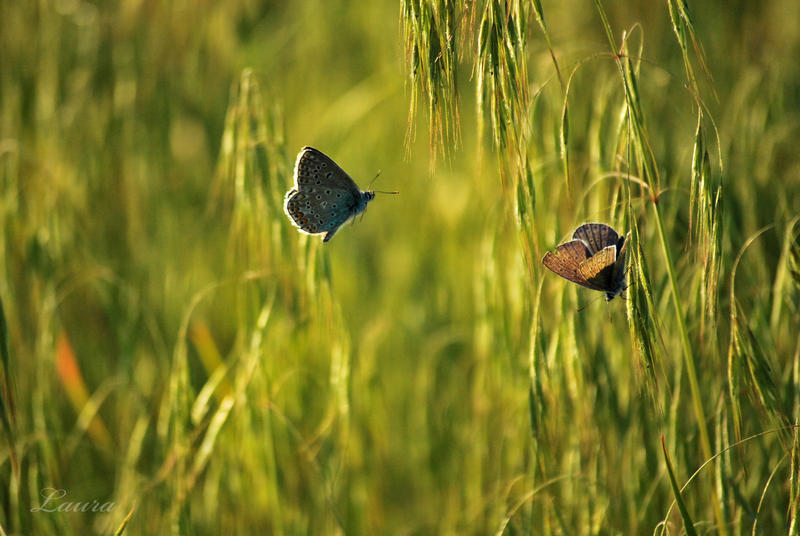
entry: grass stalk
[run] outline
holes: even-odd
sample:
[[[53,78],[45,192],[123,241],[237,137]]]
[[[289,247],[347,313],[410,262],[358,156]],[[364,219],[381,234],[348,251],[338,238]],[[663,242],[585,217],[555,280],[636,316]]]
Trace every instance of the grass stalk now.
[[[635,73],[631,66],[631,60],[626,54],[620,54],[617,61],[624,88],[626,101],[631,113],[631,124],[639,160],[651,193],[651,213],[656,224],[656,231],[661,247],[680,338],[695,416],[702,455],[707,460],[712,460],[712,451],[697,373],[695,356],[685,323],[686,312],[681,301],[673,260],[658,202],[660,191],[657,166],[647,134],[642,111],[640,107]],[[595,4],[601,16],[612,53],[617,54],[618,50],[613,37],[613,33],[600,0],[595,0]],[[722,515],[722,508],[713,485],[712,488],[712,500],[718,527],[722,534],[727,534],[727,524]],[[625,52],[625,44],[619,52]]]

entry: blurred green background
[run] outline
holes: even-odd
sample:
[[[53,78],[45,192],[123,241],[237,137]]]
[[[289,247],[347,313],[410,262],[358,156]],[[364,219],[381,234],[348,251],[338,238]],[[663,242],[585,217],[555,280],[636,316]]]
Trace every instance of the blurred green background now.
[[[800,173],[797,144],[800,128],[800,2],[698,2],[679,25],[679,4],[667,2],[382,1],[192,2],[0,1],[0,270],[3,446],[1,455],[0,526],[4,534],[557,534],[800,533],[800,438],[796,428],[800,379]],[[374,189],[399,190],[398,196],[377,196],[365,214],[328,243],[297,233],[281,210],[296,154],[310,144],[334,158],[364,188],[380,169]],[[586,220],[633,230],[629,296],[608,303],[544,270],[539,259]],[[668,467],[682,492],[680,513]]]

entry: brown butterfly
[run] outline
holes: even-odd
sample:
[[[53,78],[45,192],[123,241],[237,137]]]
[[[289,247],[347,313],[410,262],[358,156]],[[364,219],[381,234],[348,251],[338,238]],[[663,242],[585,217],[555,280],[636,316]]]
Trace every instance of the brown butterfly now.
[[[553,272],[570,281],[590,289],[606,292],[606,301],[610,301],[625,289],[625,261],[627,244],[630,236],[630,232],[625,236],[621,236],[610,226],[600,223],[587,223],[579,227],[573,232],[572,240],[557,247],[554,252],[547,252],[542,260],[543,264]]]

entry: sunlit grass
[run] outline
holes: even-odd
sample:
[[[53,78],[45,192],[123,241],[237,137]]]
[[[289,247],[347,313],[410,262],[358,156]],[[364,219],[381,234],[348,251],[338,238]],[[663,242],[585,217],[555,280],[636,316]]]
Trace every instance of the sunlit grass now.
[[[397,3],[302,2],[264,5],[236,1],[189,11],[177,4],[0,4],[0,416],[3,431],[0,527],[5,534],[681,534],[799,534],[798,412],[800,391],[800,171],[795,154],[800,122],[797,9],[775,0],[747,13],[670,1],[641,9],[627,4],[406,0]],[[297,150],[315,145],[335,158],[363,188],[380,168],[380,189],[401,191],[378,199],[329,243],[296,232],[282,211]],[[545,271],[539,259],[585,221],[602,221],[631,234],[626,295],[610,303]],[[110,511],[64,511],[92,501],[114,504]],[[66,496],[42,509],[47,490],[64,490]]]

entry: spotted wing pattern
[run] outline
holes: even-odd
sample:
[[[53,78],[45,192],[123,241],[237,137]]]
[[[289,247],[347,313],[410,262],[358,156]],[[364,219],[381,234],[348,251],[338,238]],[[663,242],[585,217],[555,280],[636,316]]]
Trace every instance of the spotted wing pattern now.
[[[323,186],[352,191],[359,194],[361,191],[351,177],[329,157],[317,149],[308,146],[301,149],[296,161],[294,175],[297,189],[301,191],[307,187],[316,187]]]
[[[292,190],[287,195],[285,206],[285,211],[297,228],[308,234],[326,233],[324,241],[330,240],[337,230],[343,224],[353,215],[355,207],[359,204],[358,198],[350,191],[328,188],[321,191],[312,188],[305,191]]]
[[[311,147],[304,147],[299,153],[295,167],[295,188],[287,192],[284,210],[295,226],[305,233],[310,234],[326,233],[322,241],[327,242],[332,238],[340,226],[353,216],[363,211],[367,204],[375,195],[371,192],[362,192],[348,174],[331,159],[321,152]]]

